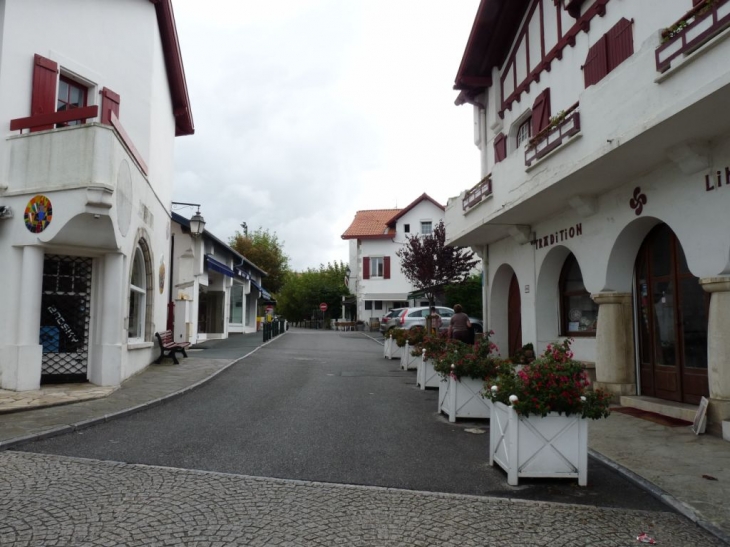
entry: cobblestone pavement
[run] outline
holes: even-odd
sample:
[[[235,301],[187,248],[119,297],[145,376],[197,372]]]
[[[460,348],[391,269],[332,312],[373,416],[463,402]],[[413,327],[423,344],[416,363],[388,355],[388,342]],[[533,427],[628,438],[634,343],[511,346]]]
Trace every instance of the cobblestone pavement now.
[[[720,546],[720,542],[681,516],[671,513],[613,509],[539,502],[261,478],[6,451],[0,454],[0,546],[180,546],[309,546],[332,545],[361,546],[581,546],[624,547],[637,544],[636,537],[640,532],[650,533],[661,547]]]

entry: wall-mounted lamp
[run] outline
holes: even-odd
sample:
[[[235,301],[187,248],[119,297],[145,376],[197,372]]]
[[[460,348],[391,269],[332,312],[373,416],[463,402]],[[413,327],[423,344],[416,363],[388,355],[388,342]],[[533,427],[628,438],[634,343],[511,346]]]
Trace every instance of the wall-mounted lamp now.
[[[204,232],[204,228],[206,223],[204,219],[199,210],[200,204],[180,202],[174,202],[173,200],[172,205],[181,205],[186,206],[197,207],[197,211],[189,221],[190,227],[190,233],[192,237],[198,237]]]
[[[10,206],[4,206],[0,205],[0,219],[8,219],[13,217],[12,210]]]

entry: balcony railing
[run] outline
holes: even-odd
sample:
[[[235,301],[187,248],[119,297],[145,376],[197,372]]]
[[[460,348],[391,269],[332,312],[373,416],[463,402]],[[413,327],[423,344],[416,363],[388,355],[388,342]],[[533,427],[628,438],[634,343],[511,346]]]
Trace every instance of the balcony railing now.
[[[51,129],[57,124],[65,124],[69,122],[79,121],[84,122],[89,119],[97,117],[99,108],[97,105],[90,106],[61,111],[45,114],[36,115],[24,118],[14,119],[10,121],[10,131],[27,129],[34,130],[40,130]]]
[[[559,115],[558,118],[530,140],[525,152],[525,165],[529,167],[534,162],[545,156],[560,146],[571,137],[580,131],[580,113],[578,110],[578,102]]]
[[[680,55],[689,53],[703,44],[718,34],[730,25],[730,0],[709,0],[696,6],[671,26],[664,30],[662,34],[663,44],[655,51],[657,72],[664,72],[670,68],[672,61]]]
[[[492,186],[491,173],[485,177],[476,185],[466,192],[462,202],[464,213],[479,203],[486,197],[492,194]]]

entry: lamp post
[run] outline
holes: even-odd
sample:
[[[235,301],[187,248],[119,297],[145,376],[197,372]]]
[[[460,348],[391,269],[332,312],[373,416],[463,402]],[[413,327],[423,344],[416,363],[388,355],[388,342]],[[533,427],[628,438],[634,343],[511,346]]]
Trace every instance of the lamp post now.
[[[174,331],[174,310],[175,304],[173,300],[173,281],[175,237],[174,232],[171,235],[170,260],[169,285],[168,307],[167,326],[167,330]],[[197,208],[196,212],[189,221],[190,234],[193,238],[197,238],[203,233],[206,222],[200,212],[200,204],[181,202],[176,202],[172,201],[171,204],[174,205],[188,206]]]

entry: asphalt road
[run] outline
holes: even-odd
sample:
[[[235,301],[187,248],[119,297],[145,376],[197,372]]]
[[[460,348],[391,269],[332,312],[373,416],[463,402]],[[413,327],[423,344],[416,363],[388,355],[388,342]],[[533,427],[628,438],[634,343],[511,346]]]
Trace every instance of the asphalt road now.
[[[437,413],[437,391],[422,391],[415,386],[415,371],[399,371],[399,362],[382,359],[382,347],[361,332],[296,331],[283,335],[199,389],[163,405],[74,433],[22,446],[23,451],[256,476],[462,494],[482,495],[666,512],[668,507],[595,460],[589,460],[588,487],[579,487],[573,480],[522,480],[519,487],[508,487],[503,471],[488,466],[488,420],[451,424]],[[209,356],[236,351],[231,346],[212,344]],[[251,348],[240,348],[241,356]]]

